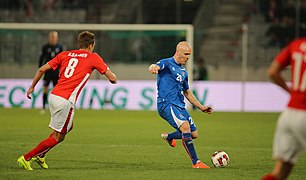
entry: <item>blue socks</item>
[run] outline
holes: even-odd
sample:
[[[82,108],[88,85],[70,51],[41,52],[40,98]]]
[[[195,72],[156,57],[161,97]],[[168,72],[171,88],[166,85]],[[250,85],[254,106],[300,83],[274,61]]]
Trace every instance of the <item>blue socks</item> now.
[[[182,133],[182,141],[183,145],[185,148],[192,161],[193,164],[196,164],[198,160],[198,159],[195,149],[191,135],[191,133]]]
[[[193,142],[191,135],[191,133],[182,133],[179,131],[175,131],[175,132],[168,134],[167,138],[165,138],[169,141],[171,141],[173,139],[182,139],[183,145],[185,148],[192,161],[193,164],[197,164],[195,163],[199,160],[198,159]]]
[[[175,131],[175,132],[168,134],[167,138],[165,138],[169,141],[171,141],[173,139],[182,139],[182,133],[179,131]]]

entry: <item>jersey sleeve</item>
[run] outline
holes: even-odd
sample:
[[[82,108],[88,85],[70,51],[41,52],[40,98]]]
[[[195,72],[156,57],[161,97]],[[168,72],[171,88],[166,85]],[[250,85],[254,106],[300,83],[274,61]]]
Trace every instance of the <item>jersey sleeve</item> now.
[[[108,67],[102,58],[97,54],[94,55],[96,55],[95,58],[94,68],[98,70],[100,74],[104,74],[107,70],[108,69],[109,69]]]
[[[183,84],[183,90],[188,90],[189,89],[188,78],[188,74],[185,79],[185,81],[184,79],[182,86]]]
[[[61,53],[59,54],[53,58],[53,59],[48,62],[48,63],[51,67],[54,71],[55,70],[60,66],[63,53]]]
[[[280,53],[276,56],[275,61],[276,61],[281,64],[282,67],[285,67],[289,65],[290,64],[291,56],[290,50],[290,46],[285,47],[287,48],[282,49]]]
[[[156,65],[158,65],[160,67],[159,71],[161,71],[165,69],[168,65],[168,61],[166,60],[161,60],[157,62]]]

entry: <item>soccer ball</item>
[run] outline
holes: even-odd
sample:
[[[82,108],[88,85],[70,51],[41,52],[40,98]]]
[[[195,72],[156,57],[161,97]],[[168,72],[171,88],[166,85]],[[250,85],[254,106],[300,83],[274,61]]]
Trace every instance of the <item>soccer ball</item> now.
[[[229,158],[228,154],[221,150],[217,150],[219,151],[214,152],[211,158],[211,161],[214,166],[218,168],[221,167],[226,167],[229,163]]]

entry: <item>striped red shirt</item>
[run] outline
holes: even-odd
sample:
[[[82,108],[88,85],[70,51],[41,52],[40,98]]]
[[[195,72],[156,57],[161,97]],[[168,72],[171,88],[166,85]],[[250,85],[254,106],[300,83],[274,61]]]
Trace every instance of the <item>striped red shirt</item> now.
[[[82,89],[88,80],[93,70],[96,69],[102,74],[104,74],[108,68],[108,67],[103,60],[98,54],[85,51],[86,50],[73,50],[69,51],[66,51],[59,54],[54,58],[48,62],[52,69],[56,69],[60,66],[60,70],[59,79],[57,85],[53,89],[51,93],[64,98],[75,104],[80,93]]]
[[[288,104],[288,108],[289,107],[306,110],[306,38],[302,38],[296,40],[291,43],[279,53],[275,60],[279,62],[283,67],[289,66],[290,65],[292,69],[291,90],[290,96],[290,100]]]

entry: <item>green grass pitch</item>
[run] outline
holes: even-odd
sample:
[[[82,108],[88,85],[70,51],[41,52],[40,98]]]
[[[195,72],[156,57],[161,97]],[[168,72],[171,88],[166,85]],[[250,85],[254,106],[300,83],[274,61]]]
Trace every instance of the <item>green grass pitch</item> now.
[[[179,140],[177,148],[172,148],[160,139],[160,133],[164,131],[170,132],[174,130],[153,111],[138,111],[76,110],[74,121],[74,130],[69,133],[64,141],[49,152],[47,156],[48,170],[41,170],[37,164],[31,164],[35,171],[27,171],[18,166],[16,162],[17,158],[28,151],[49,135],[52,131],[48,128],[49,118],[49,113],[42,115],[36,109],[8,109],[0,108],[0,179],[19,179],[23,178],[30,179],[186,179],[231,180],[255,180],[271,170],[273,163],[271,159],[272,148],[272,140],[276,121],[279,113],[225,113],[219,112],[209,115],[196,111],[190,111],[199,131],[199,138],[194,140],[198,155],[203,162],[211,166],[210,157],[214,151],[221,149],[227,152],[230,157],[230,165],[225,168],[212,168],[208,170],[198,169],[192,169],[189,158]],[[306,157],[304,153],[288,179],[306,179]]]

